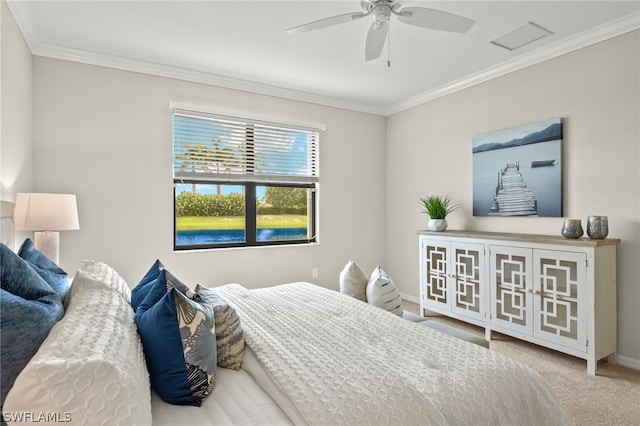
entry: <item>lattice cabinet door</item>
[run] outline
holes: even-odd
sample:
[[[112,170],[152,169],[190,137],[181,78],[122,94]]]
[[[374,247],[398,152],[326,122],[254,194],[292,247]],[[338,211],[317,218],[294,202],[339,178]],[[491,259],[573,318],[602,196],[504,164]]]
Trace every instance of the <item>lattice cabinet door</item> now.
[[[420,301],[422,310],[428,310],[485,328],[485,337],[490,340],[491,333],[495,331],[585,359],[588,374],[595,375],[598,361],[606,358],[611,364],[616,362],[617,317],[616,312],[616,256],[619,239],[567,239],[561,236],[532,235],[464,230],[449,230],[445,232],[419,231],[420,251]]]
[[[449,251],[450,243],[439,241],[421,240],[421,267],[422,303],[428,308],[434,308],[442,310],[450,310],[451,305],[448,286],[449,264]]]
[[[535,266],[534,281],[534,301],[536,314],[534,336],[578,350],[586,351],[586,325],[587,295],[586,281],[587,259],[584,253],[567,252],[547,250],[534,250],[534,262]]]
[[[450,263],[451,265],[450,284],[452,292],[452,312],[462,315],[481,320],[485,319],[486,284],[484,280],[485,270],[484,245],[480,244],[458,243],[452,243]]]
[[[490,246],[490,276],[491,298],[491,324],[528,335],[533,334],[533,314],[534,310],[533,301],[533,258],[532,249],[515,247],[497,246]]]

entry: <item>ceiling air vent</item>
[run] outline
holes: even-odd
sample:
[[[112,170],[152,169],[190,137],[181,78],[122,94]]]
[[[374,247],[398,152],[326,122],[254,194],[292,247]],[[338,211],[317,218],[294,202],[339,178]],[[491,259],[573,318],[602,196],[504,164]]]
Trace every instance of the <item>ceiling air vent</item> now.
[[[514,50],[525,45],[544,37],[553,34],[552,32],[532,22],[528,22],[527,24],[491,41],[494,44],[509,50]]]

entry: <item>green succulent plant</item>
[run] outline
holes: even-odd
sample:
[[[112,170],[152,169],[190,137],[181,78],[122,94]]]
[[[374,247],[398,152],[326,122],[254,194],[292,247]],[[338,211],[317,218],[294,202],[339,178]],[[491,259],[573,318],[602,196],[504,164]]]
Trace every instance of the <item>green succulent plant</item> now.
[[[448,196],[442,196],[437,195],[433,196],[429,196],[422,198],[419,200],[423,208],[423,212],[429,215],[430,219],[445,219],[448,214],[460,208],[460,204],[452,204],[452,199]]]

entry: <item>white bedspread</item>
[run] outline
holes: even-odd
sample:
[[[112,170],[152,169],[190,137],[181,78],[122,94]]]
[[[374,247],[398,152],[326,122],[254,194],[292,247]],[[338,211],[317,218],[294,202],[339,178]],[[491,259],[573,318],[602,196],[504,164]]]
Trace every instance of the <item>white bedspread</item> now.
[[[247,345],[252,349],[277,388],[287,396],[301,417],[307,424],[394,424],[536,425],[569,424],[549,385],[533,370],[490,350],[459,340],[427,327],[418,325],[339,293],[306,283],[294,283],[269,288],[249,290],[234,284],[216,288],[219,293],[239,311]]]

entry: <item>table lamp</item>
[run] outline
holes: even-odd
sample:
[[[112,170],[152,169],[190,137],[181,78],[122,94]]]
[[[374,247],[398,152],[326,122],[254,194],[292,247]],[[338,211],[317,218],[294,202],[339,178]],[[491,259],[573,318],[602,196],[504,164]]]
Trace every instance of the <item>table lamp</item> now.
[[[59,231],[79,229],[79,224],[76,199],[76,195],[66,194],[34,193],[17,193],[14,214],[15,230],[34,231],[34,242],[36,249],[43,253],[57,264],[59,263]]]

